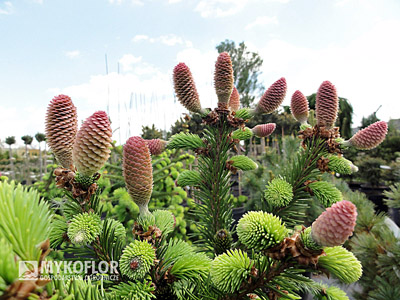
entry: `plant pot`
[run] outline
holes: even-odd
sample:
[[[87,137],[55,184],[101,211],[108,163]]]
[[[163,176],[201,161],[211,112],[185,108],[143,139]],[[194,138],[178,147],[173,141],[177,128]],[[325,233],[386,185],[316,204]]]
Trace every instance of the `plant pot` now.
[[[389,208],[389,212],[388,212],[390,217],[396,224],[396,225],[400,227],[400,209],[393,208]]]

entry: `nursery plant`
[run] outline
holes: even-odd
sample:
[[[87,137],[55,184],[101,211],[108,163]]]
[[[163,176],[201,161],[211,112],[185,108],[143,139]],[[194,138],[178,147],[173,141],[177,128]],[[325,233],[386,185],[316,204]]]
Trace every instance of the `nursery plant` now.
[[[100,176],[98,172],[109,158],[112,134],[110,121],[106,113],[99,111],[88,117],[78,130],[76,107],[69,96],[59,95],[51,101],[46,114],[46,138],[61,167],[54,170],[58,187],[65,190],[65,197],[56,209],[61,214],[55,214],[34,192],[11,183],[0,183],[0,237],[4,246],[1,250],[3,259],[0,268],[0,288],[3,299],[300,299],[300,292],[309,291],[317,299],[348,299],[345,293],[336,286],[327,287],[304,276],[305,272],[328,273],[345,283],[356,282],[362,273],[361,264],[352,253],[340,246],[352,235],[357,216],[356,207],[324,182],[314,180],[317,172],[328,170],[339,172],[351,172],[353,165],[341,156],[341,147],[373,148],[385,138],[387,123],[379,122],[359,132],[348,141],[340,139],[338,128],[333,127],[336,118],[338,101],[335,88],[330,82],[324,82],[318,90],[315,126],[307,124],[308,109],[307,100],[300,92],[296,92],[292,101],[292,113],[301,123],[302,145],[292,165],[287,166],[287,172],[268,183],[262,200],[265,204],[265,210],[247,212],[235,226],[233,222],[230,192],[230,175],[240,170],[247,171],[257,169],[257,163],[246,156],[236,154],[238,142],[252,136],[265,137],[274,132],[275,124],[260,124],[251,129],[246,127],[246,122],[254,116],[273,112],[281,105],[286,93],[286,80],[282,77],[268,89],[254,108],[240,109],[238,93],[234,92],[232,63],[228,53],[220,53],[215,64],[214,83],[219,105],[213,109],[202,107],[190,69],[183,62],[174,67],[173,78],[176,96],[188,110],[201,116],[204,126],[203,135],[181,132],[164,141],[159,139],[147,140],[135,136],[128,139],[123,148],[123,174],[127,191],[139,209],[139,215],[129,232],[129,242],[123,225],[117,220],[104,217],[97,182]],[[198,163],[195,169],[182,172],[177,179],[178,186],[193,186],[195,203],[194,215],[199,232],[192,236],[193,246],[182,240],[169,238],[177,220],[169,210],[149,210],[154,181],[151,155],[158,155],[165,149],[189,149],[196,153]],[[328,208],[308,228],[301,226],[310,192]],[[26,267],[24,274],[17,274],[17,266],[22,262]]]

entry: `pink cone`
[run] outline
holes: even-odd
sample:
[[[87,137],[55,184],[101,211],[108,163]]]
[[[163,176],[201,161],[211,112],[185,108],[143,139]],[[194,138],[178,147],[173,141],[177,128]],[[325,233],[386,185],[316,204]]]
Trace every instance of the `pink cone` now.
[[[77,113],[76,108],[72,102],[71,98],[65,95],[60,95],[53,98],[47,109],[45,125],[45,130],[47,141],[57,160],[64,168],[71,168],[73,163],[72,160],[72,151],[78,129]]]
[[[298,89],[293,95],[291,99],[291,110],[292,114],[296,120],[303,124],[304,123],[306,123],[309,115],[309,104],[307,99]]]
[[[228,104],[232,111],[236,111],[239,110],[240,106],[240,97],[238,92],[236,88],[237,87],[234,87],[232,93],[230,97],[229,102]]]
[[[145,140],[146,143],[149,148],[151,155],[158,155],[162,153],[165,150],[167,143],[166,141],[159,139],[152,139],[150,140]]]
[[[286,95],[287,87],[286,79],[282,77],[270,86],[261,98],[257,106],[256,111],[263,114],[267,114],[271,113],[277,109],[282,103]]]
[[[334,126],[337,117],[339,100],[337,94],[335,86],[329,81],[324,81],[319,88],[316,97],[316,115],[318,126],[330,128]]]
[[[363,149],[365,150],[372,149],[378,146],[385,138],[388,130],[387,123],[383,121],[378,121],[359,131],[347,142],[358,149]]]
[[[82,125],[77,135],[73,150],[73,161],[75,166],[80,173],[86,176],[90,176],[99,171],[104,164],[108,160],[111,151],[112,133],[111,126],[107,114],[103,111],[97,111],[92,116],[88,117]]]
[[[268,123],[266,124],[258,125],[253,128],[252,129],[253,134],[260,138],[265,137],[266,137],[272,134],[276,128],[276,124],[274,123]]]
[[[316,219],[312,225],[311,235],[315,242],[324,247],[330,247],[342,245],[353,233],[357,217],[357,210],[354,204],[344,199],[343,201],[337,202],[327,209]]]
[[[132,199],[139,207],[141,213],[148,213],[148,203],[151,197],[153,185],[152,164],[149,148],[144,140],[140,137],[130,137],[127,141],[123,149],[123,173],[125,180],[127,189]]]
[[[195,112],[201,112],[201,106],[198,93],[194,81],[192,74],[189,68],[184,63],[180,63],[174,68],[173,75],[173,79],[175,92],[178,99],[182,105],[190,111]]]
[[[217,96],[220,103],[228,103],[229,100],[232,93],[234,80],[233,75],[233,71],[231,59],[227,52],[221,52],[218,57],[215,66],[214,79],[214,83]]]

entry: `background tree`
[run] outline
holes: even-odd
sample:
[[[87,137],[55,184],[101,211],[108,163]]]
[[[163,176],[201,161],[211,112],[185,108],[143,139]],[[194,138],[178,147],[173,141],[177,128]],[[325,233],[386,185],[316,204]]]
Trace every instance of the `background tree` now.
[[[15,144],[16,143],[15,136],[8,136],[5,141],[9,146],[9,156],[10,162],[11,178],[14,179],[15,179],[15,171],[13,161],[12,150],[11,145]]]
[[[264,88],[263,85],[258,82],[258,76],[261,74],[260,69],[264,60],[257,53],[248,51],[244,42],[239,43],[237,48],[234,41],[226,40],[215,46],[219,53],[226,52],[230,55],[232,62],[234,74],[234,85],[237,89],[240,95],[240,101],[243,107],[249,107],[254,100],[257,93],[261,93]]]
[[[31,144],[33,140],[33,137],[29,135],[25,135],[20,138],[24,141],[25,147],[25,176],[24,176],[26,180],[27,184],[30,184],[31,180],[30,179],[29,173],[29,169],[28,162],[29,164],[28,149],[28,145],[32,145]]]
[[[161,130],[156,129],[155,125],[153,123],[152,127],[146,126],[142,126],[142,132],[141,137],[144,139],[154,139],[163,138],[163,134]]]
[[[171,130],[169,134],[168,132],[168,137],[169,137],[180,132],[189,132],[197,134],[199,134],[201,137],[204,127],[202,123],[202,119],[200,115],[198,114],[189,114],[182,118],[181,118],[175,122],[175,124],[171,126]]]
[[[352,136],[352,131],[351,127],[352,123],[353,108],[349,101],[345,98],[339,97],[339,107],[338,116],[336,122],[336,127],[337,125],[340,129],[340,133],[343,138],[348,139]],[[307,97],[307,98],[309,102],[310,109],[315,109],[316,94],[315,93],[313,94]],[[374,122],[370,123],[371,124]]]
[[[41,142],[45,141],[46,139],[45,134],[41,133],[37,133],[35,136],[35,138],[39,144],[39,168],[40,172],[39,176],[40,180],[42,179],[43,167],[42,153],[41,148]]]
[[[365,128],[371,124],[381,120],[376,116],[376,114],[381,107],[380,105],[377,110],[368,116],[362,118],[361,125],[360,129],[361,129]]]

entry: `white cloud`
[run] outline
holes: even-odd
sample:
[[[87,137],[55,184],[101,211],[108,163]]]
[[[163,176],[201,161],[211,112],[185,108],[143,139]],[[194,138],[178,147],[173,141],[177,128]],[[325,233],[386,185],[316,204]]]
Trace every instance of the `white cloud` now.
[[[133,5],[139,6],[143,6],[144,4],[144,2],[140,0],[131,0],[127,1]],[[120,5],[125,2],[127,2],[126,0],[108,0],[110,4],[113,4]]]
[[[131,40],[134,42],[149,41],[147,42],[154,43],[159,42],[168,46],[183,45],[187,47],[192,47],[192,42],[188,40],[186,40],[180,37],[173,34],[169,34],[167,35],[163,35],[158,37],[152,38],[146,35],[137,35]]]
[[[12,126],[0,126],[0,136],[2,141],[9,136],[15,136],[16,140],[16,145],[13,145],[13,149],[23,145],[23,141],[20,139],[24,135],[29,135],[33,136],[39,131],[44,133],[44,118],[46,110],[46,106],[35,105],[35,106],[30,105],[28,106],[13,107],[0,105],[1,117],[3,124],[12,124]],[[32,145],[37,145],[35,139]]]
[[[263,26],[271,24],[277,25],[278,24],[278,20],[276,16],[271,17],[265,16],[261,16],[259,17],[258,17],[252,22],[248,24],[245,28],[246,30],[250,30],[251,29],[258,26]]]
[[[233,15],[241,11],[247,4],[248,0],[203,0],[198,3],[195,9],[195,11],[199,12],[201,16],[205,18],[212,17],[224,17],[228,16]]]
[[[149,40],[149,37],[146,35],[136,35],[132,40],[133,42],[137,42],[145,40]]]
[[[43,4],[43,0],[31,0],[34,2],[41,5]]]
[[[215,107],[217,100],[214,88],[214,81],[213,83],[215,62],[218,56],[218,52],[215,50],[204,52],[194,48],[188,48],[181,51],[177,54],[176,63],[183,62],[189,67],[192,73],[200,98],[203,107]]]
[[[183,0],[168,0],[169,5],[170,4],[173,4],[181,2]]]
[[[396,58],[400,52],[400,43],[394,38],[400,30],[400,21],[386,21],[376,24],[374,28],[346,45],[340,47],[334,45],[320,49],[301,47],[276,39],[270,41],[259,52],[264,61],[265,70],[261,78],[267,87],[280,77],[285,76],[288,82],[288,96],[284,104],[289,105],[290,97],[295,90],[299,89],[306,95],[315,93],[321,83],[325,80],[331,81],[337,88],[339,96],[347,98],[353,105],[355,114],[353,118],[354,125],[358,126],[362,116],[366,116],[375,111],[381,103],[383,105],[377,116],[385,120],[391,118],[399,118],[400,102],[394,88],[398,85],[398,71],[400,67],[400,60]]]
[[[202,17],[206,18],[210,18],[210,17],[214,18],[225,17],[237,14],[241,11],[251,2],[261,1],[266,2],[265,0],[201,0],[195,8],[195,11],[199,12]],[[286,3],[290,0],[268,0],[271,2],[275,2]]]
[[[134,68],[124,73],[113,72],[106,75],[97,75],[91,76],[87,82],[77,85],[59,88],[52,88],[47,91],[52,95],[62,93],[69,95],[73,100],[78,109],[78,116],[80,120],[84,120],[96,110],[108,110],[112,121],[112,129],[115,130],[114,139],[120,142],[124,143],[129,136],[141,134],[141,125],[150,125],[155,124],[157,128],[165,129],[169,130],[171,124],[177,120],[185,110],[174,98],[171,70],[171,72],[163,72],[156,67],[130,54],[126,54],[120,60],[120,62],[134,62]]]
[[[65,54],[68,58],[73,59],[80,57],[80,51],[78,50],[72,50],[74,51],[69,51],[65,52]]]
[[[3,7],[0,7],[0,14],[4,14],[7,15],[12,14],[14,9],[13,10],[13,5],[10,1],[6,1],[6,3],[5,1]]]
[[[120,65],[121,64],[123,72],[124,71],[130,71],[133,69],[133,65],[136,64],[142,60],[142,57],[136,57],[131,54],[125,54],[119,61]]]

